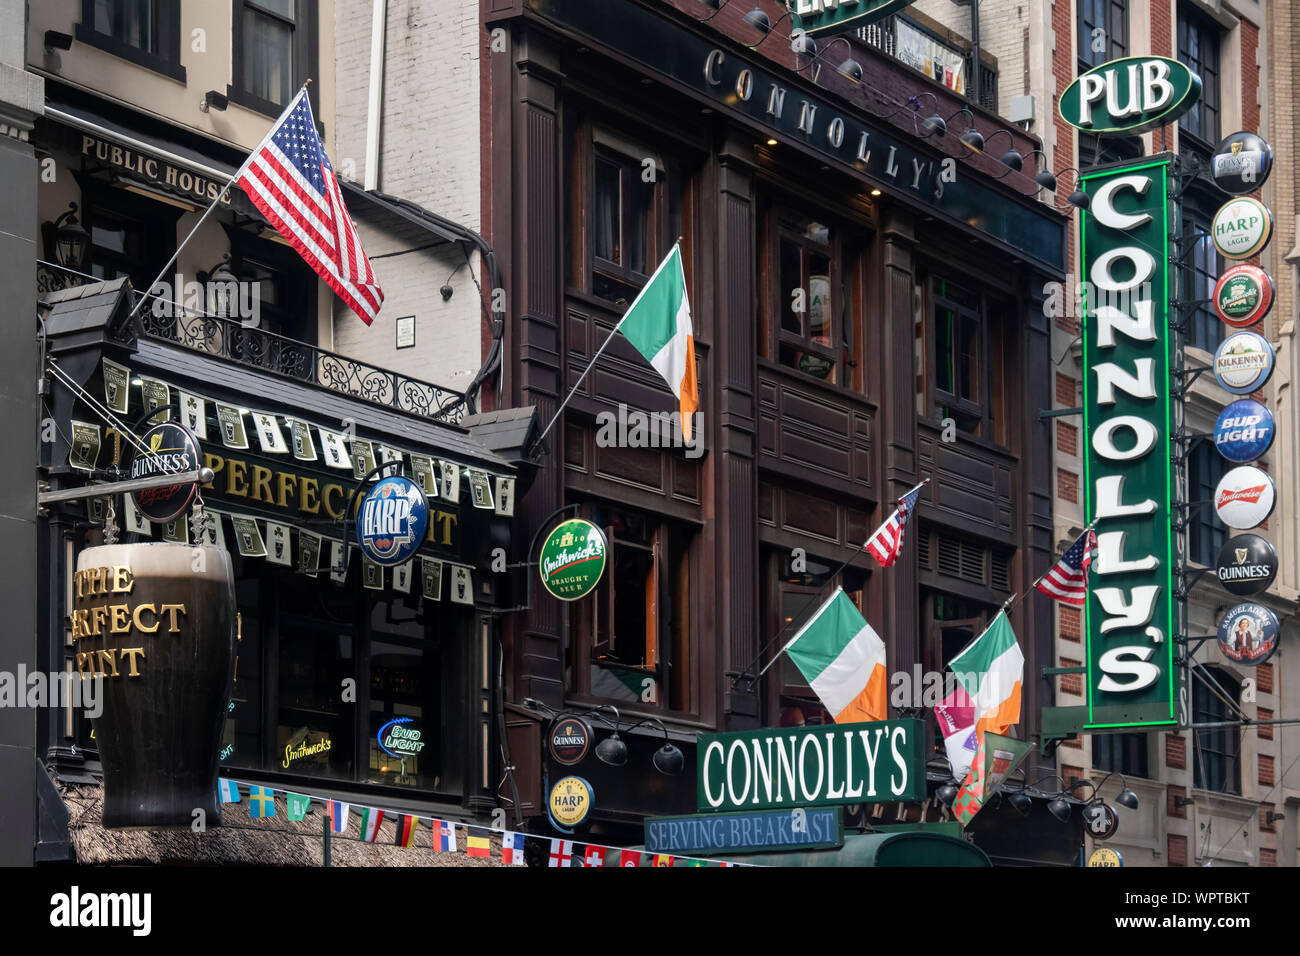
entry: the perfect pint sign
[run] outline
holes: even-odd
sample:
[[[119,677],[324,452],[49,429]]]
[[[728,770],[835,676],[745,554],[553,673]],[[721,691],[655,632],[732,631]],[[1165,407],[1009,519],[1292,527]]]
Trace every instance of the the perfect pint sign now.
[[[773,728],[699,736],[697,751],[698,809],[702,811],[806,807],[845,804],[925,800],[926,794],[924,722],[911,719],[792,728]]]
[[[1084,131],[1099,134],[1132,134],[1173,122],[1197,102],[1201,91],[1201,79],[1178,60],[1161,57],[1147,56],[1121,58],[1100,65],[1078,76],[1061,95],[1057,109],[1066,122]]]
[[[1092,290],[1083,326],[1086,519],[1097,524],[1098,554],[1091,566],[1091,589],[1086,610],[1088,727],[1142,726],[1175,723],[1174,671],[1172,664],[1174,546],[1170,528],[1174,488],[1170,462],[1171,420],[1169,357],[1169,160],[1168,155],[1090,172],[1081,177],[1091,201],[1082,216],[1081,269]]]

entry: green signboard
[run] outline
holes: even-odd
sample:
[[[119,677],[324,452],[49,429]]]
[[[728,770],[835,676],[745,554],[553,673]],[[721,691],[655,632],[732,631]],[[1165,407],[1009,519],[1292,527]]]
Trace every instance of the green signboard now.
[[[544,588],[556,598],[568,601],[578,600],[596,588],[604,570],[607,556],[607,542],[601,530],[589,521],[575,518],[562,522],[548,534],[542,546],[539,559],[539,572]]]
[[[1083,324],[1085,513],[1087,521],[1095,524],[1098,542],[1085,613],[1088,729],[1172,724],[1176,720],[1173,657],[1174,618],[1173,571],[1177,559],[1171,527],[1175,489],[1171,463],[1172,410],[1170,402],[1169,257],[1171,157],[1167,155],[1085,173],[1080,177],[1091,204],[1081,215],[1081,273],[1087,298]]]
[[[880,21],[910,5],[914,0],[794,0],[795,27],[811,36],[829,35],[847,32]]]
[[[794,728],[773,728],[699,736],[697,751],[697,807],[702,811],[725,811],[925,800],[926,794],[924,722],[917,719],[902,719]]]
[[[1201,79],[1178,60],[1161,57],[1146,56],[1120,58],[1100,65],[1078,76],[1063,92],[1058,103],[1059,112],[1066,122],[1084,131],[1099,134],[1132,134],[1171,123],[1196,104],[1201,92]]]
[[[656,853],[698,854],[764,852],[836,848],[842,846],[844,841],[842,810],[837,807],[796,808],[786,810],[765,810],[647,818],[644,823],[646,851]]]

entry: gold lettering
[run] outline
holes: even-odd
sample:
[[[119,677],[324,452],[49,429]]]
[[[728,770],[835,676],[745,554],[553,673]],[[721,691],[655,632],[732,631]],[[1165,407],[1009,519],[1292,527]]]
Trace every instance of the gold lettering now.
[[[73,580],[77,598],[79,599],[84,597],[83,587],[86,574],[84,570],[74,571]]]
[[[79,652],[76,656],[78,671],[83,680],[87,678],[86,671],[87,660],[93,655],[93,652]],[[92,673],[93,676],[93,668]]]
[[[98,567],[86,569],[87,577],[87,591],[89,595],[93,595],[103,593],[99,587],[103,580],[104,569]]]
[[[89,609],[89,615],[91,623],[90,635],[96,636],[100,636],[102,626],[107,620],[107,608],[102,605]]]
[[[96,652],[100,665],[100,673],[105,676],[119,676],[117,668],[116,657],[116,649],[101,649]],[[111,675],[102,667],[105,661],[112,667],[112,671]]]
[[[286,472],[276,472],[276,487],[277,491],[275,503],[279,508],[287,508],[287,501],[289,492],[297,490],[298,480],[296,475]]]
[[[459,520],[456,515],[440,511],[436,512],[436,522],[442,526],[442,535],[439,543],[448,546],[452,546],[452,530]]]
[[[134,609],[133,616],[133,622],[136,629],[143,633],[154,633],[158,630],[160,623],[157,619],[157,611],[154,604],[141,604]],[[155,616],[155,620],[152,627],[146,627],[141,618],[141,613],[146,610]]]
[[[177,618],[178,613],[183,615],[187,613],[184,604],[163,604],[159,611],[159,615],[165,614],[169,614],[170,624],[167,633],[179,633],[179,628]]]
[[[110,634],[128,633],[130,630],[131,620],[130,607],[126,604],[110,605],[111,621]]]
[[[126,593],[132,590],[134,582],[131,570],[129,566],[123,565],[113,567],[114,582],[112,589],[114,593]]]
[[[247,465],[243,461],[231,458],[227,463],[227,472],[226,495],[245,497],[248,493],[246,484],[247,472]]]
[[[272,470],[260,465],[253,465],[252,470],[253,474],[251,500],[256,501],[263,501],[269,504],[273,501],[270,489],[270,481],[272,477]]]
[[[137,660],[136,655],[142,658],[145,656],[143,647],[138,647],[134,648],[122,648],[119,653],[123,656],[130,655],[130,669],[127,676],[132,677],[136,677],[140,676],[137,666]]]
[[[318,495],[319,485],[317,479],[305,476],[300,479],[300,509],[303,513],[315,515],[319,513],[320,502]]]
[[[222,457],[214,454],[204,453],[204,463],[205,467],[211,468],[214,473],[214,479],[224,468],[226,460]],[[213,486],[213,482],[209,482],[201,486],[205,489],[211,489]]]
[[[336,494],[341,498],[345,490],[338,484],[331,483],[323,486],[323,504],[328,515],[335,520],[341,520],[345,514],[342,506],[334,506],[333,499]]]
[[[71,614],[72,632],[72,636],[74,641],[79,638],[87,635],[87,609],[74,609]]]

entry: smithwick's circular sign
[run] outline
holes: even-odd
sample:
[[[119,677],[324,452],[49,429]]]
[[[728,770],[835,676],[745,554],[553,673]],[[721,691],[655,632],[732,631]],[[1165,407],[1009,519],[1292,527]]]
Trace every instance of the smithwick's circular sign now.
[[[1111,847],[1099,847],[1089,856],[1087,864],[1088,868],[1123,868],[1123,856]]]
[[[377,741],[382,750],[392,756],[400,758],[408,756],[416,756],[424,749],[426,742],[422,740],[422,731],[414,726],[412,717],[398,717],[384,724],[377,733]]]
[[[1212,224],[1212,238],[1215,246],[1222,255],[1231,259],[1245,259],[1254,256],[1267,246],[1272,234],[1273,220],[1271,212],[1260,201],[1250,197],[1238,197],[1223,205],[1215,215]]]
[[[548,811],[553,821],[567,828],[572,828],[581,824],[588,817],[594,802],[594,790],[588,782],[578,776],[566,776],[555,783],[550,792],[548,800]]]
[[[130,475],[132,479],[147,478],[168,474],[195,472],[200,468],[199,446],[193,434],[184,426],[169,421],[153,426],[140,439],[147,451],[138,452],[132,460]],[[134,492],[133,498],[139,511],[150,521],[160,523],[171,521],[183,513],[193,503],[199,484],[195,481]]]
[[[1214,506],[1219,517],[1228,527],[1240,530],[1247,530],[1255,528],[1269,517],[1276,502],[1276,491],[1272,478],[1256,466],[1244,465],[1230,470],[1220,481],[1215,491]]]
[[[1274,284],[1270,276],[1261,268],[1248,264],[1239,264],[1229,269],[1218,279],[1213,294],[1214,305],[1220,319],[1231,326],[1242,328],[1249,326],[1264,318],[1271,308],[1274,298]]]
[[[1217,557],[1215,572],[1220,582],[1230,593],[1240,596],[1248,596],[1266,590],[1276,577],[1278,566],[1277,555],[1271,543],[1258,535],[1246,534],[1233,537],[1224,544]]]
[[[1239,131],[1224,138],[1218,145],[1212,160],[1212,175],[1215,182],[1224,191],[1234,195],[1249,194],[1262,186],[1270,174],[1273,162],[1273,150],[1266,141],[1254,133]]]
[[[357,538],[362,551],[371,561],[383,566],[395,566],[411,560],[424,540],[428,523],[428,505],[423,490],[411,480],[403,476],[390,476],[376,483],[363,498],[357,518]]]
[[[1222,653],[1231,660],[1247,664],[1256,665],[1267,661],[1277,649],[1279,622],[1273,611],[1261,605],[1250,603],[1244,603],[1231,608],[1224,616],[1219,624],[1217,637]]]
[[[585,519],[575,518],[563,522],[551,531],[542,545],[539,561],[539,572],[543,585],[548,592],[560,600],[573,601],[584,597],[597,587],[606,565],[607,545],[604,535],[598,527]]]
[[[1275,423],[1272,413],[1261,403],[1252,399],[1240,399],[1229,404],[1220,413],[1215,424],[1214,439],[1219,453],[1227,460],[1242,464],[1254,461],[1266,453],[1273,441],[1275,433]]]
[[[592,740],[592,728],[583,718],[570,715],[563,715],[554,722],[551,733],[549,747],[551,755],[558,763],[565,765],[573,765],[578,763],[586,756]]]
[[[1263,386],[1270,377],[1274,367],[1275,357],[1271,343],[1255,332],[1239,331],[1228,336],[1219,346],[1214,357],[1213,368],[1216,379],[1224,389],[1233,394],[1248,394]]]

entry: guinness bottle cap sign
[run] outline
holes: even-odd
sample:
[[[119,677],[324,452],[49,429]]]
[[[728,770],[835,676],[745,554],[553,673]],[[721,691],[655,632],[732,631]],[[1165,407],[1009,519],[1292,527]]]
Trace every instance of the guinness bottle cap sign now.
[[[1212,160],[1212,173],[1215,183],[1226,192],[1235,195],[1244,195],[1261,188],[1270,174],[1273,163],[1273,150],[1266,141],[1254,133],[1239,131],[1224,138],[1218,145]]]
[[[1245,534],[1233,537],[1224,544],[1218,555],[1216,563],[1216,575],[1223,586],[1232,594],[1242,596],[1252,595],[1266,590],[1276,577],[1278,566],[1277,556],[1272,544],[1259,535]]]

